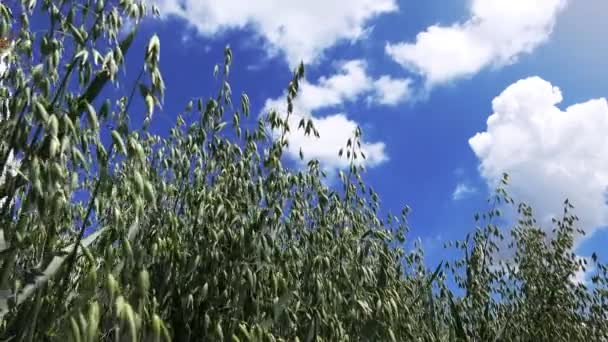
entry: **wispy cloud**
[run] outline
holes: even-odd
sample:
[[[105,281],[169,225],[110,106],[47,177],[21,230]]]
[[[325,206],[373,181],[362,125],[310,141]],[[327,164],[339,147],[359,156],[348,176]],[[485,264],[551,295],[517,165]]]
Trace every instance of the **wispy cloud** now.
[[[458,201],[464,199],[473,194],[477,192],[477,189],[464,183],[458,183],[456,187],[452,194],[452,199],[456,201]]]

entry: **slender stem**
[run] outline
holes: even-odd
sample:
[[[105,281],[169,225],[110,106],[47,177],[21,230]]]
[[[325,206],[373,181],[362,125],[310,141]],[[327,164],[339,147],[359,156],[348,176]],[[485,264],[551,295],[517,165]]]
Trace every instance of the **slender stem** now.
[[[101,174],[96,182],[93,192],[89,201],[87,211],[85,216],[82,222],[77,239],[74,245],[74,248],[71,253],[68,262],[68,266],[66,274],[66,280],[71,273],[75,264],[77,251],[80,244],[84,236],[85,231],[87,226],[87,222],[92,212],[95,200],[99,192],[100,187],[102,179]],[[132,87],[131,96],[125,108],[125,113],[129,110],[135,90],[143,74],[144,69],[143,68],[139,75]],[[109,161],[114,151],[113,144],[108,151],[108,159]]]
[[[133,100],[136,89],[140,81],[143,76],[145,69],[143,66],[132,88],[125,108],[125,113],[129,109]]]
[[[46,286],[43,287],[38,289],[36,295],[35,299],[35,303],[33,315],[31,319],[30,327],[28,330],[27,337],[26,341],[31,342],[33,342],[36,331],[36,329],[38,318],[42,305],[42,292],[45,290]]]
[[[52,110],[65,91],[67,86],[67,82],[73,71],[75,67],[74,59],[77,53],[75,51],[72,57],[72,61],[69,65],[67,70],[63,77],[57,90],[48,108]],[[42,127],[40,123],[37,126],[36,131],[32,140],[29,147],[30,150],[37,141],[42,131]],[[96,20],[92,27],[95,27],[99,23],[103,16],[104,15],[100,14],[96,16]],[[88,35],[84,41],[84,45],[86,45],[90,39],[92,35]]]
[[[88,220],[92,212],[95,200],[98,194],[101,183],[101,177],[96,180],[95,187],[88,204],[88,206],[86,214],[82,221],[78,236],[73,249],[68,259],[68,266],[66,274],[66,278],[68,277],[72,270],[75,264],[77,251],[86,230]]]
[[[14,260],[17,254],[17,249],[15,248],[13,249],[12,249],[9,255],[6,259],[3,264],[2,271],[0,277],[0,289],[4,290],[9,288],[8,284],[9,276],[13,267]]]

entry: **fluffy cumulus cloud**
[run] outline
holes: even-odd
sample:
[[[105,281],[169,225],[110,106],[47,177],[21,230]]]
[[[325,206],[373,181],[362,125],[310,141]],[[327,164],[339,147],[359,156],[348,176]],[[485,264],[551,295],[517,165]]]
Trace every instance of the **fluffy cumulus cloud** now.
[[[410,82],[406,80],[398,80],[385,76],[375,79],[367,74],[365,62],[358,60],[341,63],[336,74],[329,77],[322,77],[312,83],[306,80],[302,81],[299,94],[294,104],[294,112],[290,117],[291,132],[288,138],[290,143],[287,152],[293,159],[299,159],[300,148],[303,152],[306,160],[318,159],[324,168],[329,170],[343,168],[349,164],[345,157],[338,157],[338,152],[353,135],[358,123],[348,118],[346,114],[340,110],[344,103],[357,101],[366,98],[374,103],[391,105],[400,101],[408,93],[404,89],[400,93],[401,98],[397,99],[392,97],[391,89],[400,89],[399,83],[405,82],[406,89]],[[367,158],[365,162],[367,166],[376,166],[388,160],[384,143],[363,140],[361,147]],[[302,130],[296,130],[302,118],[311,118],[321,137],[306,136]],[[264,107],[263,114],[275,109],[280,113],[284,113],[286,105],[285,96],[274,99],[268,99]],[[320,116],[315,113],[322,110],[326,111],[336,109],[332,114]],[[397,83],[383,88],[377,83]]]
[[[590,235],[595,229],[608,225],[608,211],[606,205],[606,192],[608,184],[608,142],[605,135],[608,130],[608,103],[605,98],[591,100],[561,109],[557,106],[562,100],[561,90],[537,76],[515,82],[492,101],[494,114],[488,118],[486,131],[478,133],[468,141],[480,161],[480,173],[493,188],[505,171],[511,175],[510,190],[517,198],[529,202],[533,207],[538,218],[547,223],[551,217],[559,217],[562,212],[563,201],[567,198],[576,206],[576,212],[581,220],[579,225]]]
[[[320,77],[315,83],[311,83],[305,80],[301,85],[301,91],[298,97],[297,103],[305,110],[310,111],[327,107],[334,107],[348,101],[353,101],[360,97],[363,93],[368,92],[373,89],[373,79],[367,74],[365,61],[359,60],[351,60],[340,64],[338,73],[329,77]]]
[[[303,163],[313,159],[319,160],[321,165],[324,170],[329,171],[346,168],[349,163],[345,155],[341,157],[338,154],[339,149],[344,147],[348,139],[352,138],[358,123],[347,118],[346,114],[342,113],[337,113],[322,117],[312,117],[310,113],[300,112],[297,114],[290,116],[289,124],[292,131],[288,136],[289,146],[286,153],[294,160],[299,160],[299,151],[302,150],[304,157]],[[364,162],[367,167],[374,167],[388,160],[388,157],[385,151],[385,144],[381,142],[377,142],[363,141],[361,147],[367,158]],[[313,118],[314,125],[321,137],[317,138],[312,135],[306,136],[302,130],[296,130],[301,118]],[[363,162],[360,157],[359,161]]]
[[[302,60],[307,63],[316,61],[326,49],[341,41],[354,41],[364,36],[369,29],[369,21],[379,15],[398,10],[396,0],[352,0],[347,2],[336,0],[310,0],[306,1],[292,0],[223,0],[219,1],[209,0],[150,0],[156,2],[164,15],[180,17],[188,21],[203,35],[210,36],[232,29],[251,28],[265,40],[271,48],[283,52],[290,65],[294,66]]]
[[[424,76],[429,86],[447,82],[462,77],[470,76],[489,66],[501,66],[514,62],[521,54],[529,53],[549,38],[559,13],[565,8],[567,0],[471,0],[470,5],[470,17],[467,21],[449,26],[433,25],[417,35],[415,42],[402,42],[394,44],[387,44],[386,51],[397,63]]]
[[[368,75],[365,61],[361,60],[351,60],[340,64],[338,73],[329,77],[320,77],[315,84],[304,81],[301,87],[302,90],[299,96],[298,103],[306,110],[310,111],[330,107],[334,107],[348,101],[353,101],[366,94],[369,104],[378,104],[391,106],[409,100],[411,79],[397,79],[387,75],[382,75],[377,80]]]

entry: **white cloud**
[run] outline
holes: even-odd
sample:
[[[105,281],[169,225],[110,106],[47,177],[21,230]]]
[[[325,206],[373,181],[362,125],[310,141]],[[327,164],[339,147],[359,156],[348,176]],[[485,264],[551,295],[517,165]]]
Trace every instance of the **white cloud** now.
[[[375,101],[381,104],[388,105],[396,105],[409,99],[411,95],[411,79],[394,79],[389,76],[384,75],[374,82],[374,85],[376,89],[376,94],[371,98],[371,102]]]
[[[581,262],[585,261],[586,265],[584,269],[581,265],[572,277],[569,279],[575,284],[589,285],[589,278],[593,275],[596,270],[595,266],[593,265],[590,257],[576,256],[576,261]]]
[[[301,81],[299,94],[294,103],[294,111],[289,120],[291,131],[288,137],[289,143],[287,153],[291,158],[299,160],[299,152],[301,147],[305,157],[304,162],[311,159],[318,159],[323,167],[327,169],[336,169],[348,167],[347,158],[338,156],[338,151],[345,146],[348,139],[353,137],[354,132],[358,125],[355,121],[348,119],[347,115],[340,110],[328,115],[321,117],[315,115],[315,111],[334,108],[341,106],[346,102],[354,102],[366,96],[373,97],[375,102],[385,103],[388,96],[376,97],[378,93],[384,94],[384,90],[378,90],[376,86],[378,81],[367,75],[364,61],[356,60],[342,63],[339,67],[338,73],[329,77],[321,77],[313,84],[306,80]],[[376,166],[388,160],[385,150],[385,145],[381,142],[370,142],[365,140],[361,142],[361,147],[367,158],[364,163],[368,166]],[[303,131],[297,129],[301,118],[312,118],[316,129],[320,132],[320,139],[313,136],[305,136]],[[285,96],[267,100],[262,113],[267,113],[273,109],[280,113],[284,113],[286,105]]]
[[[338,151],[345,146],[348,139],[352,138],[358,123],[348,119],[344,113],[338,113],[318,118],[312,117],[310,113],[290,115],[289,123],[291,132],[288,136],[289,144],[287,151],[288,156],[294,160],[299,160],[299,152],[301,148],[304,155],[303,164],[312,159],[318,159],[320,164],[324,169],[329,171],[348,167],[349,163],[345,155],[339,158]],[[364,162],[359,156],[358,163],[363,163],[368,167],[374,167],[388,160],[385,149],[385,144],[381,142],[371,142],[363,140],[361,144],[361,148],[366,155],[367,159]],[[297,128],[301,118],[313,118],[314,125],[320,134],[320,138],[313,137],[315,135],[306,136],[302,130]]]
[[[232,29],[251,28],[267,42],[270,48],[283,52],[289,64],[294,67],[302,60],[306,63],[314,62],[322,55],[323,51],[341,41],[354,41],[364,36],[369,29],[368,23],[372,19],[382,14],[396,11],[398,8],[395,0],[352,0],[348,2],[333,0],[310,0],[306,1],[290,0],[224,0],[220,1],[206,0],[150,0],[156,2],[164,15],[172,15],[185,19],[203,35],[210,36]]]
[[[298,98],[298,102],[303,109],[309,111],[324,108],[338,106],[348,101],[354,101],[358,99],[363,95],[368,94],[368,102],[391,106],[400,103],[409,99],[411,79],[395,79],[385,74],[376,80],[367,74],[365,61],[361,60],[352,60],[341,63],[338,68],[340,72],[330,77],[320,77],[314,85],[305,80],[301,85],[301,92]]]
[[[538,77],[533,77],[515,82],[492,101],[494,114],[488,118],[486,131],[477,134],[468,141],[480,161],[480,172],[492,188],[499,181],[503,172],[509,173],[511,179],[509,190],[516,197],[531,204],[538,218],[546,223],[550,217],[559,217],[563,212],[563,202],[567,197],[576,207],[575,211],[580,219],[580,227],[590,235],[595,229],[608,224],[608,212],[606,204],[606,191],[608,184],[608,142],[605,135],[608,130],[608,102],[603,98],[573,105],[563,110],[555,106],[563,100],[559,88]]]
[[[566,5],[567,0],[471,0],[470,17],[465,23],[456,23],[450,26],[433,25],[417,35],[415,43],[404,42],[386,45],[386,51],[398,64],[424,75],[429,86],[447,82],[455,79],[472,75],[489,66],[500,66],[512,63],[522,54],[531,52],[548,39],[553,29],[557,16]]]
[[[464,183],[459,183],[453,192],[452,197],[455,201],[461,200],[472,194],[474,194],[477,190],[477,189]]]
[[[339,67],[339,73],[328,78],[323,76],[317,80],[316,84],[312,84],[307,81],[302,82],[301,87],[301,91],[298,97],[297,101],[303,110],[310,111],[327,107],[332,107],[337,106],[347,101],[354,101],[362,94],[373,89],[373,79],[367,75],[365,62],[361,60],[353,60],[342,63]]]

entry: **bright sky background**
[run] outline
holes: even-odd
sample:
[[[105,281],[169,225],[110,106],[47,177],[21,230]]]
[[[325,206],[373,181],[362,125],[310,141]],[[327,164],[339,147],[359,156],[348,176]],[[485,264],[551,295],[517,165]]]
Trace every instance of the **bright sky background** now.
[[[155,31],[161,38],[161,64],[167,87],[163,112],[156,116],[153,129],[164,133],[190,98],[213,95],[212,66],[222,60],[223,47],[230,43],[234,54],[231,82],[234,94],[249,93],[254,113],[263,113],[272,108],[284,110],[283,94],[294,66],[303,59],[308,73],[296,106],[298,115],[314,117],[322,138],[317,142],[294,134],[289,155],[296,160],[301,146],[307,158],[318,158],[330,174],[346,165],[336,154],[358,124],[363,128],[368,159],[367,180],[381,196],[383,209],[397,213],[406,203],[413,208],[410,239],[420,237],[430,262],[439,261],[444,254],[442,242],[461,238],[474,229],[473,214],[488,208],[486,200],[503,172],[511,174],[510,193],[517,199],[531,203],[541,221],[560,213],[564,198],[573,201],[587,235],[578,245],[578,253],[584,256],[595,250],[601,252],[608,241],[606,195],[608,184],[608,43],[607,0],[427,0],[423,1],[371,0],[157,0],[164,18],[145,21],[135,51],[140,51]]]

